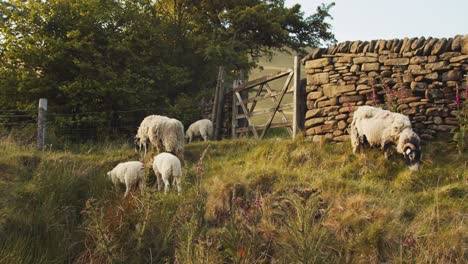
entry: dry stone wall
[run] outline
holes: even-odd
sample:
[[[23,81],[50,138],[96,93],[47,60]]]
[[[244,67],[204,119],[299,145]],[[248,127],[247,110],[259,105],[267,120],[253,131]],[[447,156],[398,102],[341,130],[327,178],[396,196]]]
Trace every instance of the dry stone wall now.
[[[414,129],[423,140],[441,139],[450,141],[451,131],[459,125],[456,118],[457,108],[455,101],[457,88],[462,101],[466,99],[466,76],[468,69],[468,35],[459,35],[452,38],[407,38],[401,39],[345,42],[326,48],[318,48],[303,59],[307,76],[307,110],[305,116],[305,134],[317,141],[327,138],[337,141],[349,141],[348,128],[352,121],[353,111],[362,105],[374,105],[407,115],[411,119]]]

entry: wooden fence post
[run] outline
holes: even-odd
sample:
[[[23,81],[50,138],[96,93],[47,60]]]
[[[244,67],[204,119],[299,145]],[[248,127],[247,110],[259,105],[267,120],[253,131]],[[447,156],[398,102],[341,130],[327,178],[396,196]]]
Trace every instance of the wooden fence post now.
[[[43,98],[40,98],[39,102],[38,111],[38,117],[37,138],[37,145],[39,150],[44,150],[45,145],[46,127],[46,123],[47,103],[47,99]]]
[[[237,101],[236,95],[234,91],[238,86],[242,84],[241,80],[233,80],[233,85],[232,90],[233,88],[232,97],[232,107],[231,131],[231,137],[235,139],[237,136],[236,130],[238,126],[237,118],[238,112],[238,107],[236,103]]]
[[[215,126],[216,118],[217,108],[218,104],[217,101],[219,97],[219,95],[218,97],[219,89],[218,82],[215,89],[215,93],[213,97],[213,101],[211,117],[211,121]],[[218,74],[218,81],[219,79],[219,72]]]
[[[300,72],[301,68],[300,63],[300,58],[296,55],[294,58],[294,79],[293,83],[294,87],[293,104],[294,104],[293,123],[293,139],[295,139],[298,133],[303,130],[304,120],[304,102],[303,104],[305,93],[304,95],[303,87],[301,87],[301,81]]]
[[[242,109],[240,105],[238,107],[236,101],[238,100],[236,96],[236,93],[233,91],[232,114],[232,122],[231,126],[232,132],[232,138],[237,138],[236,128],[240,127],[244,127],[247,126],[247,119],[243,118],[244,119],[237,119],[238,112],[242,112]],[[241,85],[244,84],[245,80],[245,72],[242,68],[239,73],[239,79],[233,81],[233,90],[235,89]],[[248,97],[248,91],[241,91],[240,94],[241,98],[244,99]]]
[[[220,140],[220,131],[222,127],[222,119],[224,107],[223,108],[224,102],[224,67],[220,65],[219,70],[217,85],[217,101],[215,123],[214,139],[216,140]]]

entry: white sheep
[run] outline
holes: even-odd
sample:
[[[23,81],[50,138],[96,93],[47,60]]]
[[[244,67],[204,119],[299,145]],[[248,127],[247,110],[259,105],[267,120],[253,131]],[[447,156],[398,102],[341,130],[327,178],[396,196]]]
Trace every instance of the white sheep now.
[[[150,127],[148,132],[149,138],[151,143],[158,148],[158,152],[168,152],[172,153],[182,160],[183,160],[184,148],[184,127],[182,123],[176,119],[168,118],[164,119]]]
[[[119,190],[119,184],[125,184],[126,188],[125,195],[124,193],[124,198],[127,196],[131,188],[135,187],[139,187],[142,192],[144,187],[143,188],[144,171],[145,167],[143,163],[138,161],[131,161],[127,162],[120,163],[110,171],[106,175],[111,179],[117,191]]]
[[[351,143],[353,148],[353,152],[356,153],[358,149],[367,143],[371,146],[378,146],[383,150],[386,157],[388,157],[388,148],[393,145],[396,145],[396,151],[404,155],[405,159],[411,170],[418,170],[421,156],[420,139],[418,135],[412,130],[411,123],[408,117],[404,115],[379,108],[368,106],[360,106],[354,113],[351,125]]]
[[[152,115],[145,117],[141,123],[136,134],[134,144],[135,142],[135,148],[138,148],[138,151],[141,151],[142,146],[144,146],[144,155],[146,156],[147,151],[148,149],[149,131],[151,127],[158,126],[158,124],[164,120],[169,119],[168,117],[157,115]]]
[[[213,123],[208,119],[203,119],[195,122],[191,124],[188,128],[186,132],[186,137],[190,143],[192,142],[192,138],[197,136],[201,136],[205,142],[206,141],[212,138],[213,132]]]
[[[164,188],[165,192],[169,191],[170,181],[170,177],[174,178],[173,179],[173,186],[177,185],[177,189],[180,194],[181,190],[182,169],[180,160],[174,155],[170,153],[164,152],[154,157],[153,165],[153,169],[156,175],[157,179],[156,183],[154,183],[158,185],[158,190],[161,191],[163,182],[165,187]]]

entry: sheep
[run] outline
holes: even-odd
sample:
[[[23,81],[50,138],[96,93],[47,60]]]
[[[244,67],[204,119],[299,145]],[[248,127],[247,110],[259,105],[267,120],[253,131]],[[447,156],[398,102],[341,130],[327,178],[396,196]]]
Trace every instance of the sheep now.
[[[148,149],[149,141],[148,143],[149,135],[149,131],[150,127],[152,127],[156,126],[161,122],[164,120],[170,119],[168,117],[157,115],[151,115],[144,118],[139,127],[134,141],[135,147],[136,150],[141,151],[142,146],[144,146],[144,155],[145,157]]]
[[[132,187],[140,187],[140,190],[143,191],[143,183],[144,171],[145,167],[143,163],[138,161],[131,161],[127,162],[120,163],[110,171],[106,175],[111,179],[117,191],[119,188],[119,184],[125,184],[126,188],[125,194],[124,195],[124,199],[128,194]]]
[[[190,125],[186,132],[186,137],[190,143],[192,142],[192,138],[197,136],[201,136],[202,137],[204,141],[206,141],[210,138],[212,138],[213,132],[213,123],[208,119],[203,119],[197,121]]]
[[[177,185],[177,189],[179,194],[181,191],[181,187],[182,169],[180,160],[176,156],[172,154],[167,152],[163,152],[154,157],[153,165],[153,169],[156,175],[157,179],[155,186],[158,185],[158,191],[161,191],[163,181],[165,186],[164,190],[166,194],[169,189],[170,182],[169,180],[172,175],[173,179],[173,186]]]
[[[184,147],[184,127],[182,123],[176,119],[168,118],[162,120],[154,125],[150,127],[148,133],[150,141],[153,145],[157,147],[158,152],[169,152],[175,155],[183,161]]]
[[[396,151],[404,155],[405,160],[411,170],[418,170],[420,162],[421,156],[420,139],[418,135],[412,130],[411,123],[408,117],[404,115],[369,106],[360,106],[354,113],[353,119],[350,130],[352,148],[354,153],[367,142],[371,146],[379,146],[384,152],[386,158],[388,158],[388,150],[391,145],[396,145]]]

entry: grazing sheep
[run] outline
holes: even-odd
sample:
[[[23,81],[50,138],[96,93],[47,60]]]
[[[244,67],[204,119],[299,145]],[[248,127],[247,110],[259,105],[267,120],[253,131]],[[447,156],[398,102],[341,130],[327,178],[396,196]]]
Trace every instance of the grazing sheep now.
[[[182,169],[180,160],[175,156],[171,153],[163,152],[154,157],[153,165],[153,169],[156,175],[157,179],[157,183],[158,187],[158,191],[161,191],[163,182],[165,187],[164,189],[166,193],[169,189],[170,181],[170,177],[173,176],[173,186],[177,185],[177,189],[180,194],[181,190],[181,185]]]
[[[140,187],[141,191],[143,191],[143,183],[144,171],[145,167],[144,164],[138,161],[130,161],[128,162],[120,163],[115,167],[111,171],[107,172],[107,176],[111,179],[117,191],[119,188],[119,184],[125,184],[126,188],[125,194],[124,195],[124,199],[128,194],[132,187]]]
[[[162,151],[171,153],[175,155],[183,161],[184,147],[184,126],[179,120],[170,118],[166,118],[161,120],[154,125],[150,127],[148,132],[149,138],[151,143],[158,148],[158,152]]]
[[[144,118],[139,127],[134,141],[136,150],[141,151],[142,146],[144,146],[144,153],[145,157],[148,149],[149,141],[148,143],[149,136],[149,132],[150,128],[156,126],[161,122],[164,120],[169,119],[168,117],[157,115],[151,115]]]
[[[351,124],[351,142],[354,154],[363,145],[367,143],[371,146],[378,146],[383,150],[386,157],[388,157],[388,150],[391,145],[396,145],[396,151],[404,155],[405,159],[411,170],[418,170],[420,162],[421,156],[420,139],[418,135],[412,130],[411,123],[408,117],[404,115],[369,106],[360,106],[354,113],[353,120]]]
[[[208,119],[203,119],[197,121],[190,125],[186,132],[186,138],[188,138],[189,143],[191,143],[193,137],[200,136],[202,137],[204,141],[208,141],[207,140],[212,138],[213,132],[213,126],[212,122]]]

